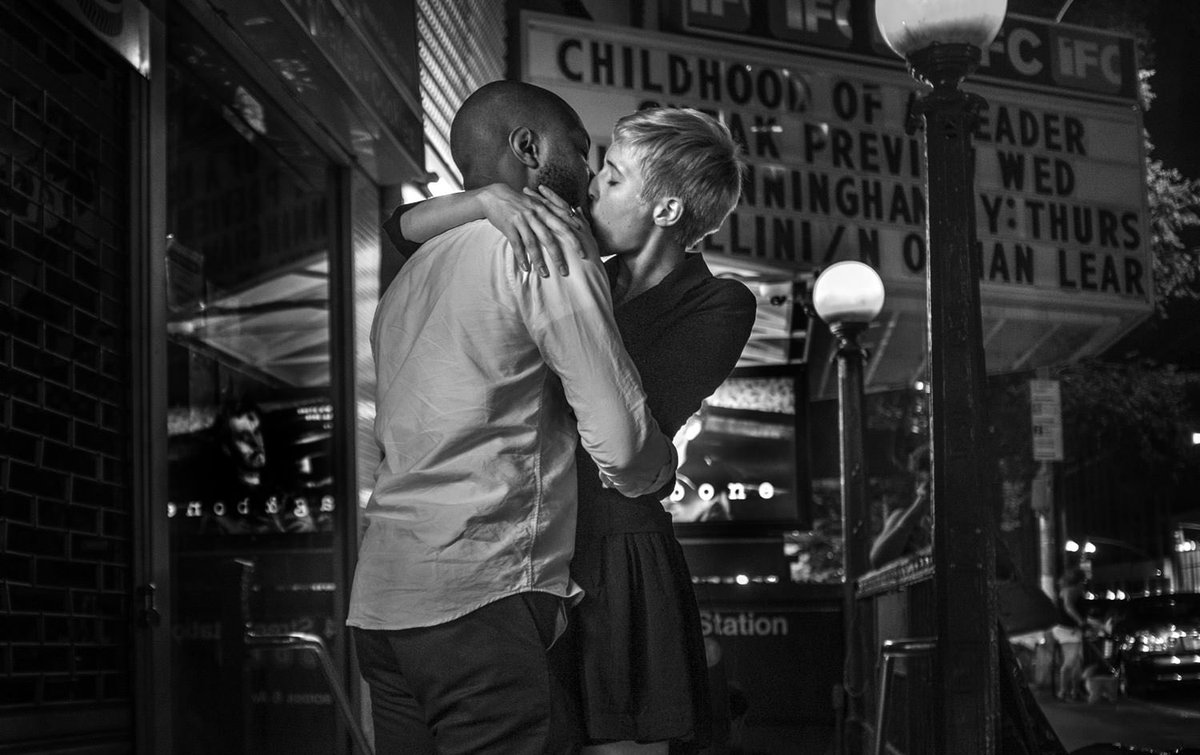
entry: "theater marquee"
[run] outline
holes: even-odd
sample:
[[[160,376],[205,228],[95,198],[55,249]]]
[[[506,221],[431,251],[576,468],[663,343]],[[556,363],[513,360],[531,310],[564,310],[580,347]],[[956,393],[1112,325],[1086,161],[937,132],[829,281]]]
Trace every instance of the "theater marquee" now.
[[[741,204],[720,232],[704,242],[703,251],[713,257],[805,272],[848,258],[867,260],[881,273],[889,293],[888,327],[918,359],[875,361],[875,385],[900,384],[919,372],[923,337],[895,331],[913,327],[900,319],[923,318],[926,210],[921,136],[905,133],[916,86],[897,59],[787,51],[526,13],[523,17],[522,78],[558,92],[580,112],[599,151],[609,142],[612,123],[619,116],[651,104],[694,107],[717,114],[746,146],[752,169]],[[1067,361],[1106,345],[1153,308],[1141,116],[1129,98],[1066,87],[1056,90],[1044,83],[1021,87],[992,76],[969,86],[990,104],[976,133],[976,218],[983,276],[982,283],[989,371]],[[1009,45],[988,53],[1011,67],[1035,63],[1032,32],[1022,27],[1008,32]],[[1085,73],[1128,77],[1131,67],[1107,57],[1079,69]],[[1067,35],[1058,29],[1056,51],[1072,50]],[[1057,72],[1074,59],[1060,57],[1051,62]]]

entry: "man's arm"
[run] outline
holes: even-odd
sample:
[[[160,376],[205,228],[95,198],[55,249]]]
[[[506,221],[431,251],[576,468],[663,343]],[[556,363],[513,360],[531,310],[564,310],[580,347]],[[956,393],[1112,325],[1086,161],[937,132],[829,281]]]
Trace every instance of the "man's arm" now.
[[[879,568],[905,555],[905,549],[914,531],[923,526],[923,519],[928,509],[929,498],[926,488],[919,488],[914,502],[901,512],[895,512],[887,518],[882,529],[873,542],[869,554],[869,561],[872,568]]]
[[[658,490],[674,476],[677,456],[670,439],[664,436],[650,412],[638,374],[622,344],[612,313],[611,295],[604,270],[596,259],[584,260],[568,255],[569,276],[544,278],[514,273],[511,282],[527,326],[548,365],[560,378],[569,404],[575,412],[582,444],[595,461],[605,484],[631,498]]]
[[[1087,628],[1088,622],[1085,617],[1080,614],[1077,608],[1076,593],[1070,590],[1062,592],[1062,601],[1063,609],[1079,628]]]

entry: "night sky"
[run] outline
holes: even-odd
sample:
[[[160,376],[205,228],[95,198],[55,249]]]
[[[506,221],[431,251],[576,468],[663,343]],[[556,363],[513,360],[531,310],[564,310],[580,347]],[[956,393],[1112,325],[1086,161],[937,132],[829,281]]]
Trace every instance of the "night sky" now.
[[[1156,97],[1145,117],[1145,125],[1156,148],[1152,155],[1192,179],[1200,178],[1200,4],[1190,0],[1161,0],[1155,4],[1157,8],[1148,19],[1148,25],[1155,38],[1155,75],[1150,82]],[[1074,0],[1084,4],[1088,0]]]
[[[1149,84],[1156,97],[1145,117],[1145,125],[1156,148],[1152,156],[1179,170],[1188,178],[1200,179],[1200,39],[1200,3],[1195,0],[1008,0],[1007,12],[1053,19],[1065,8],[1063,23],[1105,29],[1148,37],[1151,59],[1142,59],[1139,66],[1157,71]],[[1147,34],[1138,34],[1134,27],[1142,26]]]

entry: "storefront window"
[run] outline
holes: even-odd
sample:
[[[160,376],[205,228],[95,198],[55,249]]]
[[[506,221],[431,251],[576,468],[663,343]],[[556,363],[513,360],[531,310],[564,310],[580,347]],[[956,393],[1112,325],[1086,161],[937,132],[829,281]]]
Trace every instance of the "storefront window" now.
[[[797,388],[798,377],[803,375],[803,364],[738,368],[681,429],[675,439],[680,461],[676,486],[664,504],[674,521],[681,524],[735,522],[790,528],[800,527],[806,510],[807,486],[803,441],[797,446],[797,427],[803,427],[803,413],[797,422]]]
[[[673,490],[662,501],[686,553],[695,584],[775,584],[813,579],[796,577],[794,539],[814,528],[822,509],[814,506],[809,432],[808,371],[807,362],[809,320],[803,305],[807,283],[804,276],[784,271],[766,271],[740,265],[723,256],[705,254],[705,261],[716,276],[742,281],[757,298],[757,312],[752,331],[733,371],[673,437],[680,461]]]
[[[335,499],[330,364],[330,258],[337,238],[331,165],[268,100],[200,31],[183,25],[171,28],[168,76],[168,356],[169,499],[166,503],[171,535],[176,753],[333,751],[333,699],[310,654],[247,647],[244,628],[260,634],[309,633],[333,645],[342,632],[336,609]]]

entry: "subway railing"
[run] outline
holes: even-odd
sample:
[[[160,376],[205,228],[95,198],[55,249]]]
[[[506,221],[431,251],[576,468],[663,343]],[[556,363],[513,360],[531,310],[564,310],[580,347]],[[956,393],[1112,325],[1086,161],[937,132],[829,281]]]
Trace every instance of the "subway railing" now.
[[[921,640],[936,635],[932,555],[926,550],[898,560],[865,574],[859,579],[856,594],[856,626],[862,660],[860,684],[864,753],[872,753],[878,741],[879,753],[918,755],[933,752],[933,734],[938,724],[932,709],[933,655],[921,651],[921,646],[893,646],[896,652],[891,664],[885,699],[880,693],[880,673],[883,669],[882,652],[885,641]],[[887,702],[882,727],[878,727],[880,705]]]

